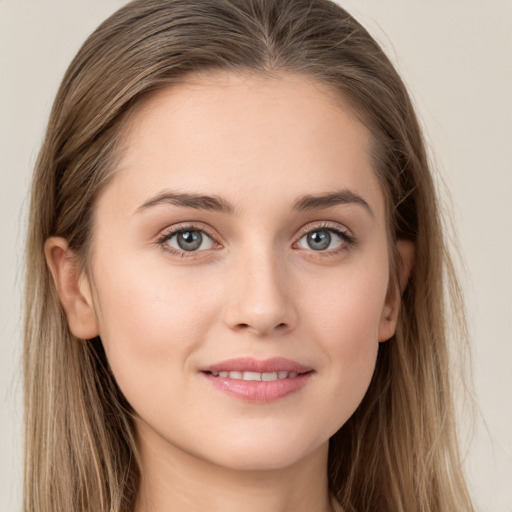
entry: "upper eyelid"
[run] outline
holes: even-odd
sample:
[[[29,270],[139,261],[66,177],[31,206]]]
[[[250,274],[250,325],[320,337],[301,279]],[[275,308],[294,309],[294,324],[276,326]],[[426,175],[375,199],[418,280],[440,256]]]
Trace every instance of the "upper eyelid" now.
[[[298,239],[311,232],[316,230],[320,230],[324,229],[342,233],[352,237],[353,236],[351,230],[342,224],[337,222],[327,221],[320,221],[316,223],[310,223],[303,227],[299,231]]]
[[[189,222],[185,222],[177,225],[170,226],[161,230],[157,237],[158,240],[161,240],[170,238],[178,233],[189,230],[192,231],[199,231],[203,232],[208,236],[218,243],[218,236],[214,233],[212,229],[207,227],[201,223]]]

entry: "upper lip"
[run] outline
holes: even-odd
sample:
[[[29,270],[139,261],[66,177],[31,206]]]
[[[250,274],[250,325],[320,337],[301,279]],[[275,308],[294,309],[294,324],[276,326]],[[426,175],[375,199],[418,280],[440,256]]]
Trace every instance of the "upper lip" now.
[[[264,373],[283,371],[301,373],[312,371],[312,368],[289,359],[278,357],[262,360],[247,357],[243,358],[237,358],[224,361],[202,368],[201,371],[206,372],[215,372],[215,373],[227,371],[244,371]]]

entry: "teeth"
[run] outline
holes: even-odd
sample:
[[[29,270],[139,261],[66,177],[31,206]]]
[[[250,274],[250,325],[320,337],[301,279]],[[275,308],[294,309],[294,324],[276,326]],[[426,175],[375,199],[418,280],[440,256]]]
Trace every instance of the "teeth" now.
[[[212,375],[216,377],[233,379],[249,381],[272,381],[284,379],[289,378],[293,378],[298,376],[298,372],[289,372],[285,371],[271,372],[263,372],[265,373],[247,371],[243,372],[237,371],[223,371],[219,372],[211,372]]]
[[[262,379],[262,374],[258,372],[244,372],[243,375],[243,380],[250,381],[261,381]]]

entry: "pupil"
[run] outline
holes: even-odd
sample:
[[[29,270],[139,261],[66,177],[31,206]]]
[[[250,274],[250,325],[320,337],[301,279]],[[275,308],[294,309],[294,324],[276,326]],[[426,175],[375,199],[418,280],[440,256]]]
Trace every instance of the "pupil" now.
[[[200,232],[196,231],[187,231],[183,232],[177,234],[177,240],[179,247],[183,250],[188,251],[192,251],[197,249],[201,246],[202,240],[202,236]]]
[[[308,234],[307,238],[309,246],[314,250],[323,250],[329,247],[331,240],[331,234],[327,231],[315,231],[315,232]]]

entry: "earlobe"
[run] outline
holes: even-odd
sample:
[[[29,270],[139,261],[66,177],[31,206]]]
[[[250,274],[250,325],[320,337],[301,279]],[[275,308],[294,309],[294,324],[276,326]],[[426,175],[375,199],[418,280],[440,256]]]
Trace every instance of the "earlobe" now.
[[[414,243],[409,240],[399,239],[396,244],[398,259],[399,257],[398,268],[398,276],[399,286],[389,290],[383,310],[380,322],[378,341],[383,342],[388,340],[394,335],[398,319],[401,303],[401,297],[407,287],[412,271],[414,263],[415,247]]]
[[[50,237],[45,244],[45,254],[47,262],[52,274],[59,298],[65,312],[70,330],[73,335],[81,339],[90,339],[98,336],[98,323],[92,300],[91,288],[87,277],[78,271],[76,260],[65,239],[58,237]]]

